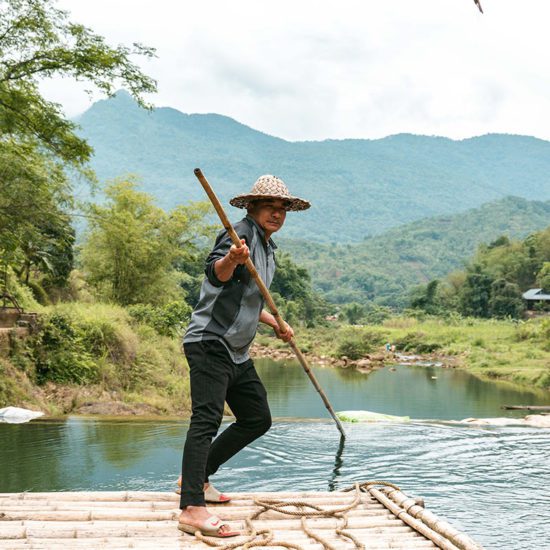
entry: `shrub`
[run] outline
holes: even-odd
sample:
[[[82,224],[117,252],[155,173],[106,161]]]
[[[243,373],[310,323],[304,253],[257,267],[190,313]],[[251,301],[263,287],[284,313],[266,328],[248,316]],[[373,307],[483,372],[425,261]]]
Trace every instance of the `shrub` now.
[[[139,322],[144,323],[154,328],[157,333],[164,336],[177,336],[181,334],[184,328],[189,322],[192,309],[186,302],[180,301],[174,301],[164,306],[158,307],[146,304],[139,304],[129,307],[128,311],[132,318]]]
[[[352,360],[356,360],[373,351],[387,340],[387,335],[380,332],[363,330],[344,335],[342,340],[337,347],[337,357],[346,356]]]
[[[411,332],[402,337],[395,340],[394,343],[398,350],[407,351],[413,351],[419,353],[429,353],[441,348],[442,346],[440,343],[426,340],[427,336],[424,332]]]
[[[48,305],[51,303],[50,299],[48,295],[40,283],[36,281],[31,280],[27,284],[31,291],[36,301],[42,305]]]
[[[98,379],[98,368],[91,354],[87,349],[81,334],[70,317],[59,312],[55,312],[41,320],[41,329],[34,342],[34,353],[35,357],[37,382],[42,383],[49,381],[64,383],[71,382],[79,384],[94,382]]]
[[[15,298],[19,305],[19,306],[28,311],[36,311],[42,309],[34,297],[32,291],[29,287],[19,280],[9,267],[7,270],[7,282],[6,289],[9,294]],[[0,294],[3,289],[3,285],[0,286]]]
[[[543,372],[536,382],[536,385],[542,388],[546,389],[550,389],[550,372]]]

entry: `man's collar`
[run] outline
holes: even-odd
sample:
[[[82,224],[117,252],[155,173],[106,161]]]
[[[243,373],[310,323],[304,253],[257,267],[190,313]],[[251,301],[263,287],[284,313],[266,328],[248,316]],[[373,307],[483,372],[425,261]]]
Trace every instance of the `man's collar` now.
[[[244,217],[255,226],[259,233],[262,238],[263,242],[270,245],[274,250],[277,249],[277,245],[275,243],[271,238],[266,242],[264,229],[261,227],[251,215],[248,214]]]

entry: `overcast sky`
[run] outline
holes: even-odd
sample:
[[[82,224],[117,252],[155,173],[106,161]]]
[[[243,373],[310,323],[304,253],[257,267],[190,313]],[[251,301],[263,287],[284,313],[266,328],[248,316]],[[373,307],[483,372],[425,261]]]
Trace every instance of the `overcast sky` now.
[[[480,0],[486,14],[480,14],[472,0],[282,0],[182,0],[62,0],[57,4],[72,13],[72,20],[86,24],[114,44],[138,41],[157,48],[158,59],[140,62],[145,72],[158,81],[159,93],[148,99],[158,106],[170,106],[187,113],[220,113],[267,133],[290,140],[320,140],[328,138],[376,138],[402,132],[463,138],[492,132],[527,134],[550,140],[550,0]],[[85,110],[91,102],[81,88],[65,79],[43,84],[45,96],[62,104],[71,117]]]

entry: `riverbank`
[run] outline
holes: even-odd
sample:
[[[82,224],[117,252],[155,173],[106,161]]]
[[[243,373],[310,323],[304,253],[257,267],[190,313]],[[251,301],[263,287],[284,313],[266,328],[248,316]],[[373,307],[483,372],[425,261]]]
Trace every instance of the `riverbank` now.
[[[409,366],[432,366],[444,368],[455,368],[460,366],[460,358],[433,353],[420,355],[400,353],[396,351],[389,351],[384,347],[377,352],[367,354],[357,359],[353,359],[347,356],[340,356],[320,355],[313,353],[303,353],[309,363],[322,366],[329,366],[339,368],[352,368],[361,373],[367,374],[375,370],[388,366],[402,365]],[[255,358],[266,358],[277,361],[297,360],[294,352],[288,347],[280,349],[280,344],[276,341],[265,343],[267,340],[261,339],[262,343],[254,343],[251,348],[251,355]]]
[[[42,411],[49,415],[90,414],[115,416],[172,415],[188,417],[190,413],[189,379],[179,337],[162,337],[150,327],[134,322],[122,309],[109,306],[88,306],[86,310],[56,308],[55,323],[50,322],[48,345],[43,339],[26,341],[6,357],[0,357],[0,406],[17,406]],[[399,364],[415,364],[446,368],[460,368],[486,379],[508,381],[530,389],[550,391],[550,319],[535,319],[524,322],[462,319],[435,319],[423,320],[395,317],[380,325],[364,326],[335,325],[312,328],[297,328],[296,341],[310,363],[354,370],[365,375],[381,367]],[[295,359],[287,344],[274,338],[271,331],[262,327],[251,350],[252,356],[282,361]],[[95,378],[76,380],[58,379],[39,381],[40,366],[45,364],[61,376],[60,364],[75,376],[92,372]],[[60,344],[53,348],[52,337],[57,337]]]
[[[311,363],[341,367],[352,367],[366,373],[381,367],[394,364],[428,364],[444,368],[462,368],[482,378],[496,380],[505,380],[533,389],[550,390],[550,319],[532,319],[528,321],[464,319],[445,319],[435,318],[420,320],[414,318],[394,317],[379,325],[360,326],[338,325],[296,330],[296,342]],[[268,332],[263,331],[257,337],[254,349],[257,356],[266,356],[275,359],[291,359],[293,354],[286,344],[273,338]],[[393,352],[385,350],[388,343]]]
[[[131,415],[190,415],[188,367],[181,351],[180,337],[161,334],[156,325],[131,315],[127,309],[110,304],[92,303],[66,303],[42,309],[38,326],[31,334],[23,338],[11,337],[9,349],[0,350],[0,407],[17,406],[34,410],[38,409],[51,416],[71,414]]]

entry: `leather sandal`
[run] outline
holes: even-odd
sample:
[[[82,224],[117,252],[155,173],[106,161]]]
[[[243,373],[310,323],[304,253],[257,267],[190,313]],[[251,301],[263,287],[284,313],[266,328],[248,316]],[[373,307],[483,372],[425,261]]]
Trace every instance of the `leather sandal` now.
[[[198,532],[205,536],[222,538],[238,536],[242,534],[240,531],[220,531],[224,527],[229,527],[229,525],[223,523],[219,517],[215,516],[212,516],[206,520],[199,526],[182,522],[178,522],[178,529],[186,533],[194,535]]]
[[[205,497],[205,502],[210,503],[224,504],[230,502],[231,498],[223,494],[216,490],[212,484],[209,484],[208,488],[204,491]]]

